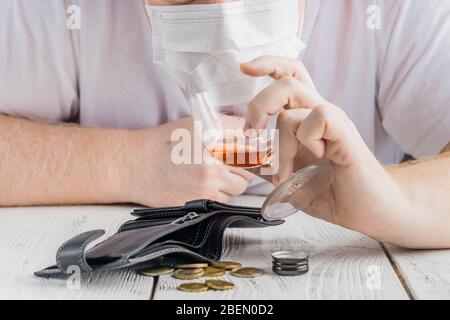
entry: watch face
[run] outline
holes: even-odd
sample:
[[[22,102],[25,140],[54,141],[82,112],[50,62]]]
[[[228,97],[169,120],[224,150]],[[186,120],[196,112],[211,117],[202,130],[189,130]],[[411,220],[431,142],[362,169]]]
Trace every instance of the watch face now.
[[[331,184],[333,180],[332,169],[332,165],[325,163],[310,166],[303,169],[294,174],[286,181],[272,192],[267,198],[262,207],[262,216],[267,220],[274,220],[283,219],[300,211],[307,212],[312,202],[320,196]]]

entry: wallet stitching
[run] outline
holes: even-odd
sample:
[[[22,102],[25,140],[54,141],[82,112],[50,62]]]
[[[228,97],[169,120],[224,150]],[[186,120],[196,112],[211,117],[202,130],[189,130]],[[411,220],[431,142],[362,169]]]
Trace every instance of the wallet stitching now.
[[[63,273],[62,269],[58,267],[56,267],[54,268],[46,269],[38,271],[37,273],[40,274],[52,274]]]
[[[192,245],[196,245],[195,244],[200,233],[201,227],[200,225],[197,230],[197,232],[193,242],[192,241]]]
[[[224,231],[224,229],[228,228],[233,222],[240,220],[249,221],[254,222],[250,219],[245,217],[239,217],[234,216],[230,217],[225,220],[224,221],[219,231],[219,233],[225,232]],[[219,251],[219,247],[220,245],[223,241],[223,233],[222,236],[219,237],[216,243],[216,248],[214,258],[214,260],[216,260],[220,258],[221,252]]]
[[[60,253],[63,249],[68,243],[84,236],[90,232],[85,232],[67,240],[61,244],[56,253],[56,259],[57,265],[61,268],[62,268],[62,264],[60,262],[60,258],[59,260],[60,254]]]
[[[197,246],[199,248],[203,245],[206,239],[214,221],[214,219],[211,219],[208,223],[202,241],[201,240]],[[198,229],[198,235],[199,233],[201,228]],[[195,243],[194,241],[193,246]],[[196,237],[195,241],[197,239]]]
[[[98,236],[98,233],[95,234],[87,239],[85,241],[82,245],[81,249],[79,253],[78,260],[79,258],[80,267],[82,264],[84,268],[85,267],[87,271],[93,270],[87,263],[85,259],[85,249],[86,245]]]
[[[137,259],[143,260],[140,262],[144,262],[151,261],[158,258],[159,257],[167,255],[165,254],[167,253],[161,254],[161,253],[168,250],[175,252],[187,252],[192,255],[197,256],[205,260],[211,261],[211,260],[194,251],[181,247],[183,246],[175,245],[177,248],[168,249],[168,248],[163,249],[159,249],[159,250],[141,257],[137,258],[131,258],[132,260]],[[147,260],[147,256],[155,255],[155,257],[150,259],[151,260]],[[129,259],[128,259],[128,263],[134,263],[129,261],[131,260]]]
[[[169,213],[164,213],[152,214],[148,216],[143,216],[139,218],[147,218],[151,219],[155,218],[164,217],[179,216],[177,215],[186,214],[183,212],[173,212]]]
[[[204,244],[207,237],[214,221],[213,220],[215,219],[211,219],[208,223],[207,229],[203,238],[199,245],[195,247],[201,248],[202,244]],[[89,252],[94,249],[96,249],[100,248],[105,245],[106,245],[107,242],[116,238],[119,235],[116,235],[116,237],[114,236],[104,241],[104,242],[100,244],[88,251]],[[133,252],[128,254],[128,258],[129,257],[134,254],[135,254],[144,248],[146,248],[151,242],[150,243],[144,242],[145,245],[140,245],[141,249],[134,250]],[[216,244],[216,248],[215,259],[217,259],[217,251],[220,244],[220,241],[223,241],[223,236],[218,238],[218,240]],[[237,220],[241,219],[245,220],[249,220],[251,219],[246,219],[242,217],[236,218],[236,216],[233,216],[225,219],[225,221],[232,220]],[[127,231],[124,231],[131,234],[147,228],[143,227],[145,228],[141,228]],[[224,223],[219,231],[222,232],[225,227],[226,223]],[[172,231],[175,232],[177,231]],[[121,260],[117,261],[118,262]]]
[[[108,243],[115,239],[120,235],[128,234],[132,234],[151,227],[144,227],[142,228],[135,229],[124,231],[122,232],[111,236],[111,237],[100,243],[94,247],[88,250],[87,253],[90,253],[92,250],[101,248],[102,247]]]
[[[203,246],[210,231],[214,222],[214,219],[210,219],[212,220],[209,220],[206,228],[204,236],[201,242],[197,245],[196,246],[194,241],[191,245],[190,243],[190,245],[195,248],[199,249]],[[143,249],[149,249],[153,246],[154,247],[158,247],[156,246],[161,245],[161,243],[153,243],[153,244],[145,246]],[[199,234],[201,227],[200,229],[200,225],[198,229],[198,234]],[[176,245],[180,246],[182,245],[178,244]],[[169,242],[173,240],[168,240]],[[192,251],[192,250],[187,249],[187,250]]]
[[[209,221],[206,229],[204,237],[197,247],[198,246],[204,243],[205,239],[206,238],[212,223],[213,223],[213,219]],[[196,239],[197,240],[200,233],[201,227],[199,226],[198,230],[197,228],[197,233],[195,238],[193,242],[190,243],[192,244],[190,245],[195,246]],[[138,229],[133,229],[136,231],[144,229],[149,227],[145,227]],[[167,216],[164,214],[160,214],[157,216],[152,216],[154,217],[163,216]],[[104,243],[97,245],[97,248],[100,248],[103,244]],[[132,230],[127,230],[130,231],[134,231]],[[127,232],[126,230],[125,232]],[[176,232],[175,230],[174,232]],[[111,237],[110,239],[112,239]]]
[[[185,208],[181,206],[180,207],[176,207],[160,208],[153,208],[139,209],[133,210],[133,213],[139,213],[150,214],[162,212],[179,212],[183,210]]]
[[[93,250],[95,249],[99,249],[106,245],[108,243],[115,239],[120,235],[124,235],[125,233],[130,234],[131,234],[147,228],[144,227],[144,228],[135,229],[121,232],[121,233],[113,235],[109,238],[104,241],[105,242],[100,243],[96,246],[88,250],[87,253],[89,253]]]
[[[219,246],[223,241],[223,233],[222,236],[218,237],[218,239],[216,243],[216,248],[214,256],[214,260],[216,260],[219,258],[220,258]],[[239,218],[234,217],[230,217],[224,221],[219,231],[219,234],[222,233],[227,226],[228,225],[229,227],[228,220],[239,220]]]
[[[116,238],[120,235],[128,234],[132,234],[151,227],[145,227],[143,228],[135,229],[127,231],[121,232],[123,233],[116,234],[107,239],[103,242],[92,248],[86,253],[88,253],[95,249],[98,249],[104,246],[108,243]],[[130,256],[141,250],[149,245],[152,241],[148,242],[147,240],[146,242],[145,242],[138,247],[140,249],[135,249],[131,252],[128,253],[127,256]],[[160,236],[160,238],[172,232],[175,232],[181,229],[180,227],[180,229],[169,232],[164,235]],[[193,221],[192,226],[193,224],[203,222],[201,221]],[[189,226],[184,226],[187,227]]]
[[[205,242],[207,237],[208,237],[210,230],[211,229],[214,222],[213,219],[211,219],[208,224],[203,238],[201,242],[199,243],[198,248],[201,248]]]
[[[142,220],[138,221],[132,220],[125,223],[121,226],[119,230],[123,230],[123,228],[132,225],[139,225],[145,222],[151,222],[150,218],[149,220]],[[152,227],[161,226],[171,224],[169,223],[164,223],[166,224],[152,225],[148,225],[144,227],[142,227],[138,229],[134,229],[134,228],[123,231],[121,231],[121,233],[136,230],[140,230]]]
[[[95,232],[92,236],[88,237],[83,243],[80,248],[81,249],[79,255],[78,253],[79,266],[82,267],[80,266],[86,267],[87,270],[92,270],[92,268],[84,261],[83,260],[83,255],[86,244],[93,240],[94,239],[98,236],[99,232]],[[57,263],[57,264],[60,268],[64,270],[64,268],[61,262],[60,256],[62,251],[68,243],[72,242],[79,238],[81,238],[87,234],[91,233],[89,232],[85,232],[66,241],[61,245],[57,251],[56,257]]]
[[[196,237],[193,242],[190,243],[188,242],[185,243],[195,248],[200,249],[202,244],[204,244],[206,238],[208,234],[212,224],[213,224],[213,220],[209,220],[206,228],[204,237],[201,242],[197,245],[195,245],[197,238],[200,233],[201,228],[200,223],[198,226],[197,233]],[[150,244],[146,246],[142,249],[149,249],[153,247],[157,247],[159,245],[167,243],[165,242],[176,241],[174,240],[168,240],[161,243],[156,243]],[[181,243],[183,242],[179,241],[177,241]],[[181,245],[179,244],[178,244],[176,245]]]
[[[167,211],[169,212],[165,212],[149,213],[140,215],[138,218],[152,218],[164,216],[169,216],[182,215],[187,213],[184,211]]]
[[[209,221],[203,238],[201,242],[200,242],[198,246],[199,248],[204,244],[207,237],[211,228],[212,228],[212,224],[216,221],[220,219],[220,218],[215,219],[217,220],[212,219]],[[226,217],[225,219],[227,219]]]

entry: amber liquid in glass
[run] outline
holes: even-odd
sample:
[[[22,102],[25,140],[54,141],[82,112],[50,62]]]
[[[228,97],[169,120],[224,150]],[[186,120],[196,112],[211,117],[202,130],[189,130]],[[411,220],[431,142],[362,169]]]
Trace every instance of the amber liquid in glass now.
[[[228,139],[224,139],[224,140],[214,144],[208,148],[209,151],[212,157],[228,166],[243,168],[256,168],[267,164],[266,162],[271,153],[268,148],[261,150],[247,143],[235,141]]]

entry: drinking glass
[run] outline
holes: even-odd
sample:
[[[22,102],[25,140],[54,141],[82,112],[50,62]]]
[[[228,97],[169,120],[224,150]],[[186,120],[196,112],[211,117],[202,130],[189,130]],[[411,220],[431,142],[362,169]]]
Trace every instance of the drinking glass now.
[[[240,70],[240,63],[247,60],[236,58],[236,54],[230,58],[230,53],[226,52],[209,57],[196,67],[188,79],[187,94],[195,123],[195,127],[202,138],[204,149],[212,158],[229,166],[242,168],[255,173],[255,169],[260,169],[260,175],[271,174],[277,152],[273,150],[274,142],[277,137],[276,124],[278,114],[270,115],[265,129],[261,130],[245,130],[246,116],[249,103],[259,92],[274,81],[270,77],[252,78],[242,74]],[[329,187],[332,181],[332,166],[324,161],[312,166],[307,167],[297,172],[278,188],[274,190],[264,203],[262,213],[263,217],[269,220],[281,219],[300,211],[306,211],[313,201]]]

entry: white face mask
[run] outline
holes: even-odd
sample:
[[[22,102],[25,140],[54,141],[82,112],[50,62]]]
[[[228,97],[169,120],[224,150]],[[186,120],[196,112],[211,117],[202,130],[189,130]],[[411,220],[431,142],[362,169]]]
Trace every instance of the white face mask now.
[[[240,72],[239,64],[263,55],[274,55],[292,58],[297,58],[299,54],[306,46],[297,36],[300,21],[298,0],[242,0],[242,1],[222,3],[218,4],[163,6],[146,6],[152,27],[154,58],[154,62],[159,65],[174,78],[181,87],[200,92],[205,91],[224,82],[228,82],[226,90],[231,94],[225,92],[222,97],[217,97],[217,103],[241,103],[250,99],[267,84],[267,79],[255,78],[248,77]],[[230,87],[229,82],[235,84]]]

